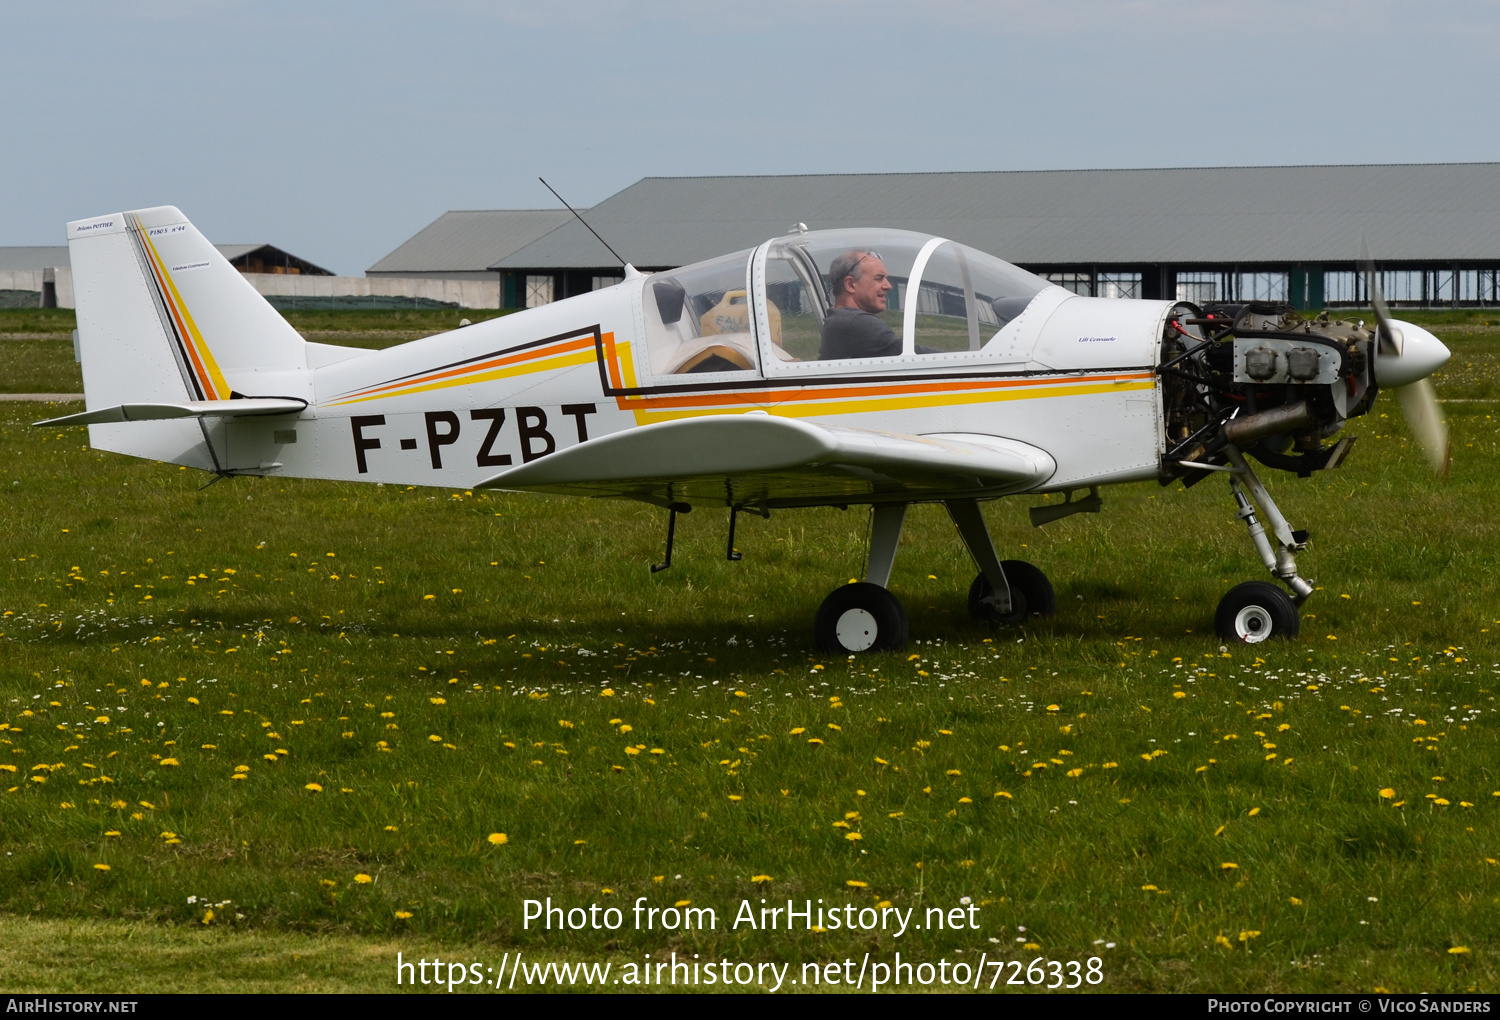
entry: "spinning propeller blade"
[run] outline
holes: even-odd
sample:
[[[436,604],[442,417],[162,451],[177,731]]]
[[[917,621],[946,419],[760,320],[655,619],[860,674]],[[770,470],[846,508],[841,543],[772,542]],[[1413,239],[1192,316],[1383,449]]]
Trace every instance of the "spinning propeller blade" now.
[[[1446,425],[1430,375],[1448,359],[1449,353],[1444,345],[1425,330],[1414,328],[1410,343],[1400,327],[1391,321],[1377,274],[1366,245],[1362,239],[1360,266],[1365,275],[1370,299],[1377,321],[1377,382],[1385,380],[1394,388],[1398,403],[1414,437],[1435,473],[1445,480],[1449,469],[1451,446]]]
[[[1446,479],[1449,469],[1451,446],[1445,421],[1436,396],[1434,385],[1428,377],[1396,389],[1397,399],[1414,437],[1423,450],[1430,465],[1440,478]]]
[[[1379,279],[1365,242],[1362,238],[1360,264],[1366,278],[1367,289],[1377,321],[1377,350],[1382,355],[1399,357],[1402,352],[1403,336],[1400,330],[1392,325],[1386,305],[1384,301]]]

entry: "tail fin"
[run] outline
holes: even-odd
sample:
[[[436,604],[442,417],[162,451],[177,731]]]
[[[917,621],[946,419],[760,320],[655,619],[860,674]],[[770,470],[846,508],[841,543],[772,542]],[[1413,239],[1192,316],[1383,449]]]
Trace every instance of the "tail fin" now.
[[[74,221],[68,227],[85,395],[90,410],[132,403],[173,403],[228,400],[235,397],[285,396],[312,399],[306,342],[175,207],[166,206]],[[99,448],[215,469],[219,466],[205,427],[197,422],[180,420],[91,426],[91,443]]]

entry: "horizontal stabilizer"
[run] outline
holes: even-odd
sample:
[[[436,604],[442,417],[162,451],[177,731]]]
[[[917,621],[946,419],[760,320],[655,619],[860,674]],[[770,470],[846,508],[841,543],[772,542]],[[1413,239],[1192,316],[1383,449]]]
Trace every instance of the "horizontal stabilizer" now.
[[[128,403],[32,423],[36,427],[67,426],[204,417],[231,417],[298,414],[308,406],[308,402],[297,398],[271,397],[175,403]]]
[[[511,469],[474,487],[637,499],[664,506],[673,504],[778,507],[999,495],[1033,488],[1054,474],[1056,462],[1044,450],[1014,440],[980,435],[913,436],[828,426],[756,412],[708,416],[644,426],[602,437]]]

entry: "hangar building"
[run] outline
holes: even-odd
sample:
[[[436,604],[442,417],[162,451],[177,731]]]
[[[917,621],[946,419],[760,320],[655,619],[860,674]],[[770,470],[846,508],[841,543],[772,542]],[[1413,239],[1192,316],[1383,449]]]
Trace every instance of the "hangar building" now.
[[[39,292],[39,307],[73,307],[71,272],[68,246],[0,246],[0,290],[11,295],[25,295],[29,292]],[[269,244],[219,244],[214,247],[243,274],[332,276],[332,272]],[[38,298],[31,297],[26,300],[31,307],[37,306]]]
[[[1500,163],[1438,164],[645,178],[585,212],[586,219],[622,256],[644,271],[671,268],[751,246],[805,223],[811,229],[883,225],[941,235],[1003,257],[1078,293],[1098,296],[1201,300],[1285,299],[1302,308],[1367,304],[1364,281],[1357,269],[1363,239],[1381,271],[1383,291],[1392,304],[1406,306],[1490,305],[1500,303]],[[498,255],[484,268],[500,275],[505,307],[527,307],[608,285],[621,279],[621,268],[605,247],[565,210],[558,210],[556,225]],[[535,210],[448,214],[371,268],[373,274],[414,244],[433,267],[462,261],[440,250],[447,244],[469,257],[514,244],[513,217],[531,217],[528,230],[544,225]],[[492,246],[444,241],[448,217],[467,217],[466,227],[494,231]],[[472,257],[461,271],[480,271]]]

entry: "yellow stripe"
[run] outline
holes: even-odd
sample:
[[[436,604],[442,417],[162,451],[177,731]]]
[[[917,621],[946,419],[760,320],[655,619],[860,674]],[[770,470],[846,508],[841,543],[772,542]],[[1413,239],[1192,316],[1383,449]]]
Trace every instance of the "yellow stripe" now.
[[[328,406],[339,406],[443,389],[573,367],[594,363],[597,357],[592,349],[580,351],[514,366],[509,366],[467,376],[424,384],[333,402]]]
[[[176,304],[190,333],[190,338],[210,375],[212,386],[218,391],[209,399],[228,399],[230,388],[222,374],[212,353],[198,328],[150,238],[148,229],[142,233],[146,243]]]
[[[936,393],[877,399],[778,404],[755,408],[749,406],[655,411],[632,407],[639,425],[714,414],[739,413],[752,409],[764,410],[773,415],[797,418],[908,409],[1073,396],[1112,392],[1151,390],[1154,386],[1154,380],[1084,385],[1057,385],[1032,388],[956,393]]]

